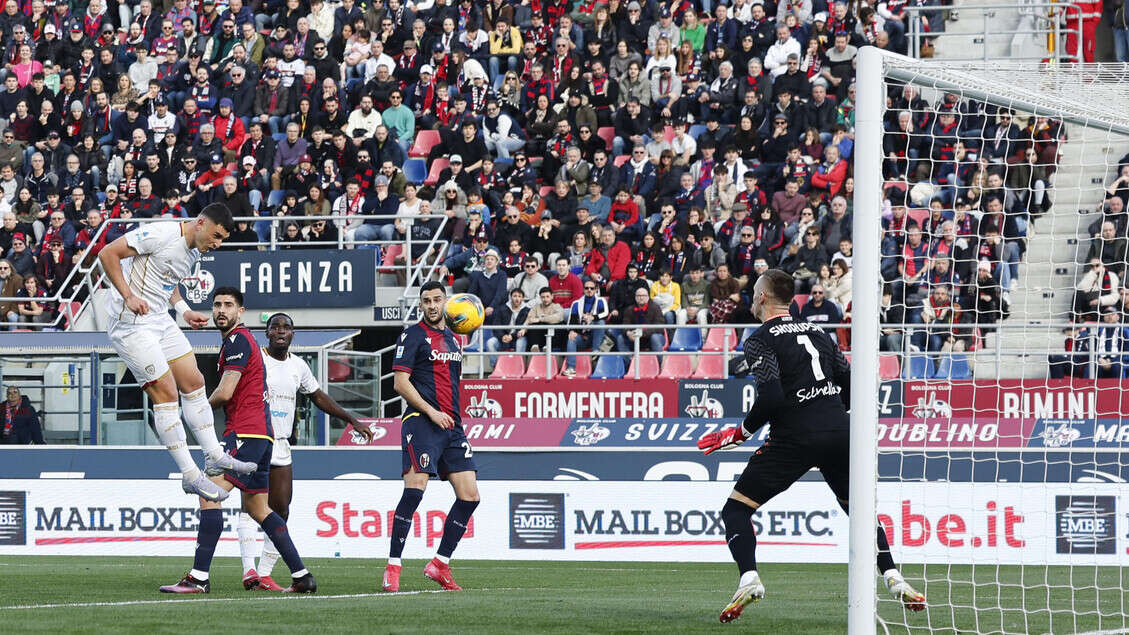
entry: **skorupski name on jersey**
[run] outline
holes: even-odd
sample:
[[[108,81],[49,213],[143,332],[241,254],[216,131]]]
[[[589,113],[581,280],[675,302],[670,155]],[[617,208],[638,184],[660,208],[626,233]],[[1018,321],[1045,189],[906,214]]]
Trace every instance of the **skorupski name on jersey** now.
[[[779,336],[785,334],[798,334],[821,330],[819,326],[806,322],[783,322],[769,328],[769,332],[774,336]]]
[[[841,387],[833,382],[827,380],[823,385],[806,389],[801,389],[796,391],[795,395],[800,403],[820,397],[830,397],[839,395],[842,391]]]

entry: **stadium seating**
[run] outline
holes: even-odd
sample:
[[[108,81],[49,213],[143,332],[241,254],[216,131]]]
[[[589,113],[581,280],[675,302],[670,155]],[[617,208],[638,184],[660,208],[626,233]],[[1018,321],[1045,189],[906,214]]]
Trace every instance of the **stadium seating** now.
[[[661,367],[660,373],[661,377],[676,379],[688,378],[692,375],[693,367],[693,360],[691,355],[665,355]]]
[[[531,357],[528,368],[524,374],[524,378],[529,379],[551,379],[557,375],[558,368],[555,356],[548,356],[548,362],[546,362],[547,355],[542,354],[536,354]]]
[[[338,383],[346,381],[352,376],[352,368],[346,363],[332,359],[328,360],[328,369],[329,381],[332,383]]]
[[[721,379],[726,377],[727,373],[725,368],[727,361],[724,356],[713,354],[699,356],[697,367],[691,377],[694,379]]]
[[[449,167],[449,160],[446,158],[438,158],[433,161],[428,175],[424,182],[427,185],[433,186],[437,184],[440,175],[445,168]]]
[[[657,354],[640,354],[637,359],[638,361],[638,377],[636,377],[636,358],[631,358],[631,362],[628,367],[625,378],[632,379],[653,379],[659,377],[660,366]]]
[[[704,124],[694,124],[689,127],[688,134],[696,140],[702,133],[706,132],[707,128]]]
[[[412,158],[405,161],[403,167],[403,171],[406,179],[410,182],[418,185],[423,183],[428,176],[428,172],[425,160],[420,158]]]
[[[611,126],[604,127],[597,128],[597,135],[605,141],[607,151],[611,152],[613,145],[613,141],[615,137],[615,128]]]
[[[525,371],[523,359],[520,355],[500,355],[490,375],[490,379],[521,379]]]
[[[575,373],[572,378],[579,379],[589,378],[592,374],[592,368],[591,357],[587,355],[577,355],[576,360]]]
[[[881,379],[896,379],[900,376],[901,370],[898,355],[893,354],[879,355],[879,375]]]
[[[696,328],[681,328],[675,330],[667,350],[671,351],[690,352],[701,350],[702,345],[701,330]]]
[[[940,358],[936,368],[930,377],[932,379],[953,380],[972,379],[972,371],[967,357],[963,355],[955,355],[949,356],[947,355]]]
[[[918,354],[911,354],[906,356],[906,363],[902,369],[902,379],[927,379],[933,374],[933,362],[926,356]]]
[[[619,356],[600,356],[597,361],[595,368],[589,376],[594,379],[618,379],[623,378],[625,371],[623,357]]]
[[[408,153],[409,157],[415,157],[426,158],[433,147],[441,142],[441,138],[438,130],[422,129],[417,131],[414,143]]]
[[[802,310],[804,306],[810,298],[810,294],[795,294],[793,301],[795,303],[797,311]]]
[[[630,155],[619,155],[614,158],[613,163],[616,168],[621,167],[625,163],[627,163],[630,159]]]
[[[739,342],[735,329],[716,329],[710,329],[706,341],[701,350],[707,352],[720,352],[726,350],[726,335],[728,335],[728,350],[732,351],[737,350]]]

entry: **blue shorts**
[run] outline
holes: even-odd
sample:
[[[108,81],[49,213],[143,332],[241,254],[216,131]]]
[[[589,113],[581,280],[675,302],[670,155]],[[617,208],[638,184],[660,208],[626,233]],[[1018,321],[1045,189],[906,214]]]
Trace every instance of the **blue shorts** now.
[[[269,476],[271,460],[273,452],[273,440],[259,437],[239,436],[233,432],[227,432],[221,440],[227,453],[240,460],[254,463],[258,466],[256,471],[250,474],[239,474],[229,471],[224,473],[224,478],[242,491],[252,494],[267,493],[269,489]]]
[[[442,429],[418,412],[411,411],[402,418],[401,433],[403,474],[407,474],[412,468],[418,473],[425,473],[445,480],[450,473],[477,470],[473,457],[473,450],[460,424],[449,430]]]

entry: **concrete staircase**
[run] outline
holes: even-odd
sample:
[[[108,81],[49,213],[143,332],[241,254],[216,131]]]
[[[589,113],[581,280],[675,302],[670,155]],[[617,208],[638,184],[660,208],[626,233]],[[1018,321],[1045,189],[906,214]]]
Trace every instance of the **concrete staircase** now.
[[[971,3],[954,0],[954,7],[959,13],[959,21],[946,21],[944,34],[935,40],[935,58],[962,60],[974,59],[997,60],[1021,58],[1041,58],[1046,56],[1046,37],[1024,36],[1015,36],[998,32],[1017,30],[1022,18],[1017,7],[1005,9],[976,9],[976,4],[1005,4],[1001,2],[991,2]]]

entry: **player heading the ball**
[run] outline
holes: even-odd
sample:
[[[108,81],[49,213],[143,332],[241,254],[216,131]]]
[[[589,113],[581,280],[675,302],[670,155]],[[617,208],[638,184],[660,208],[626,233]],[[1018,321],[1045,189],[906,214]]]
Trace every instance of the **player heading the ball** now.
[[[203,378],[188,340],[169,314],[171,306],[194,330],[208,325],[208,316],[189,307],[180,294],[178,284],[194,269],[203,253],[217,249],[235,228],[231,212],[220,202],[205,207],[196,219],[183,221],[160,221],[143,224],[107,245],[99,254],[99,259],[111,283],[108,336],[115,352],[120,356],[153,403],[155,429],[159,439],[169,451],[182,474],[183,491],[210,501],[223,501],[229,494],[211,482],[197,466],[190,454],[178,404],[178,390],[184,418],[205,453],[207,474],[220,474],[226,469],[248,474],[255,470],[255,464],[236,460],[224,452],[215,434],[213,414],[205,394]]]

